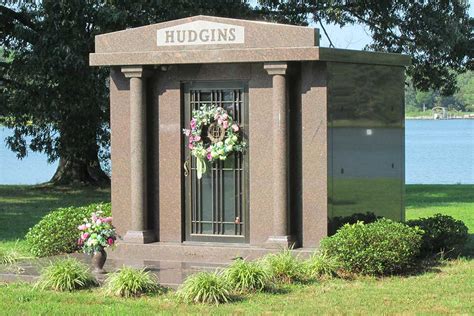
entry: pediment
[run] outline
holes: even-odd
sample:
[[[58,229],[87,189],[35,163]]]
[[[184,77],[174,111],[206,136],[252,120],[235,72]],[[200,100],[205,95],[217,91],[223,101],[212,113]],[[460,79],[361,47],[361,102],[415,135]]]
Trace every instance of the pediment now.
[[[96,42],[95,53],[142,52],[176,50],[210,50],[236,48],[270,48],[293,47],[313,47],[319,45],[319,35],[317,29],[305,27],[263,22],[206,16],[195,16],[193,17],[170,21],[96,36]]]

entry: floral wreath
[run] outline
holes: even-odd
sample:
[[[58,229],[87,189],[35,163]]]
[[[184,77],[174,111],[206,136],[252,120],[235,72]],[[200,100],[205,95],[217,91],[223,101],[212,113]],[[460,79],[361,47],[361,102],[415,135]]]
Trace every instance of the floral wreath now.
[[[183,129],[183,134],[188,137],[188,147],[191,151],[190,154],[196,158],[197,178],[201,179],[203,174],[207,172],[207,162],[212,163],[219,160],[225,160],[228,156],[234,152],[243,152],[246,147],[246,143],[242,140],[240,127],[233,119],[224,108],[213,106],[203,105],[201,108],[192,112],[192,118],[189,124],[190,129]],[[188,174],[187,166],[188,160],[185,163],[185,173]]]

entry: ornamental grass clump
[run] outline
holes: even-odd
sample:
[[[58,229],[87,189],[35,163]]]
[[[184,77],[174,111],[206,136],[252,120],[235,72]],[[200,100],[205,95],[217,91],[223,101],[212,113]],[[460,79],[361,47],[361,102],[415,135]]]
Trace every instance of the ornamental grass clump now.
[[[189,303],[200,303],[215,304],[226,303],[230,301],[232,296],[230,287],[227,280],[219,273],[202,272],[189,276],[184,282],[177,292],[178,298]]]
[[[326,255],[335,259],[345,273],[353,274],[372,275],[388,275],[406,272],[406,270],[416,265],[417,261],[417,257],[420,251],[423,231],[417,228],[411,228],[404,224],[385,219],[381,219],[374,223],[366,224],[359,222],[355,224],[346,224],[333,236],[324,238],[321,242],[321,251]]]
[[[339,268],[338,261],[324,253],[319,252],[313,254],[305,263],[305,271],[309,279],[313,279],[330,278],[336,276]]]
[[[263,265],[259,262],[253,262],[242,259],[236,259],[224,272],[224,276],[228,281],[233,290],[239,293],[258,292],[263,291],[268,284],[270,277],[268,272]]]
[[[263,261],[266,265],[272,280],[278,283],[284,283],[288,284],[292,283],[305,281],[306,277],[304,263],[291,253],[291,249],[286,249],[282,251],[274,254],[270,254],[264,257]]]
[[[2,249],[0,249],[0,264],[12,264],[24,258],[21,254],[21,253],[15,250],[11,249],[6,250]]]
[[[156,293],[160,291],[160,287],[158,284],[157,280],[149,271],[136,269],[129,267],[124,267],[116,272],[109,274],[105,284],[104,290],[106,294],[111,295],[128,298],[131,297],[137,297],[146,294]]]
[[[97,281],[93,276],[86,265],[73,258],[65,258],[57,261],[51,264],[42,271],[39,282],[34,286],[41,289],[49,289],[57,291],[71,291],[89,288],[97,285]]]

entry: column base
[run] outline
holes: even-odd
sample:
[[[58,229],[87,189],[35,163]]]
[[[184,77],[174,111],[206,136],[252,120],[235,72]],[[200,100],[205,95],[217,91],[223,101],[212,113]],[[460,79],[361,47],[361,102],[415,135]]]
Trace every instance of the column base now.
[[[274,248],[281,249],[291,248],[294,246],[295,242],[292,236],[287,235],[285,236],[270,236],[266,242],[264,246],[266,247],[264,248],[271,248],[276,249]]]
[[[127,231],[127,232],[123,238],[123,241],[127,243],[136,243],[143,244],[150,243],[156,241],[156,237],[153,231],[149,230],[145,230],[147,231]]]

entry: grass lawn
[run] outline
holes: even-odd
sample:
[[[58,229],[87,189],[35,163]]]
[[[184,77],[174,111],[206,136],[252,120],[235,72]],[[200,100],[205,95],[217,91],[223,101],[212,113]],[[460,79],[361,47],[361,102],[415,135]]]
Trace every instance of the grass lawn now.
[[[51,210],[61,207],[74,206],[80,206],[103,201],[106,202],[110,201],[110,188],[89,188],[85,187],[71,188],[63,188],[59,187],[55,188],[46,186],[30,186],[0,185],[0,247],[4,248],[13,247],[24,248],[23,238],[30,227],[34,226],[45,215]]]
[[[0,284],[0,306],[1,314],[42,314],[53,315],[60,314],[143,315],[163,313],[168,314],[248,314],[275,313],[308,314],[474,314],[474,261],[467,259],[457,259],[421,275],[406,277],[392,277],[380,279],[362,278],[352,281],[341,280],[337,279],[324,281],[307,286],[293,285],[285,288],[286,294],[262,294],[254,295],[237,302],[218,306],[187,305],[177,302],[172,294],[136,299],[122,299],[106,297],[99,289],[72,293],[59,293],[35,290],[28,284]],[[109,190],[71,189],[46,189],[22,186],[0,186],[0,247],[11,247],[17,238],[21,240],[28,228],[38,221],[49,209],[62,206],[87,204],[92,202],[109,201]],[[470,249],[474,249],[474,185],[407,185],[406,201],[407,209],[407,219],[428,216],[438,213],[444,213],[463,220],[469,227],[471,235]]]

